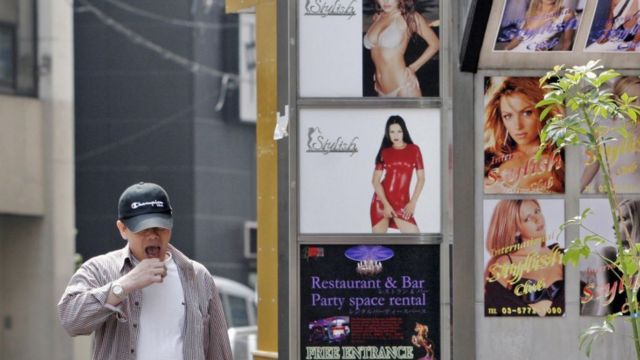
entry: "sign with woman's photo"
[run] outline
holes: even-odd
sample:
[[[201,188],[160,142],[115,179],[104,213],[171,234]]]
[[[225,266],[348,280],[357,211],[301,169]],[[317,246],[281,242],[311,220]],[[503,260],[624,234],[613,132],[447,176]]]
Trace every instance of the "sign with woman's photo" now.
[[[640,52],[640,0],[598,0],[586,45],[585,51],[590,52]]]
[[[580,238],[590,235],[598,235],[605,239],[605,243],[596,246],[591,244],[591,256],[587,259],[580,260],[580,314],[587,316],[602,316],[618,312],[629,313],[624,283],[620,280],[621,272],[612,264],[616,261],[618,253],[608,199],[580,199],[580,213],[588,209],[592,211],[583,221],[583,225],[580,230]],[[619,220],[622,243],[625,248],[635,246],[640,243],[640,199],[624,198],[618,204],[616,215]],[[640,286],[640,277],[635,276],[632,285],[636,291]]]
[[[517,52],[562,51],[572,51],[577,30],[581,20],[582,8],[576,8],[580,4],[585,5],[574,0],[506,0],[498,33],[496,38],[494,50]]]
[[[604,144],[604,151],[606,155],[612,181],[617,193],[640,193],[640,128],[634,123],[620,116],[599,120],[599,125],[602,126],[602,131],[610,131],[606,136],[611,139]],[[581,178],[581,190],[585,193],[606,193],[606,187],[596,159],[596,154],[592,151],[585,151],[583,155],[583,170]],[[615,79],[611,85],[611,91],[616,99],[626,93],[629,97],[636,97],[634,102],[636,106],[640,106],[640,76],[627,76]]]
[[[440,358],[440,340],[439,245],[310,245],[301,247],[300,272],[300,332],[301,350],[300,359],[417,359],[434,360]]]
[[[558,230],[564,219],[564,209],[563,200],[539,199],[521,199],[485,200],[483,204],[484,224],[484,302],[485,316],[491,317],[496,316],[562,316],[565,312],[564,268],[562,261],[564,242],[563,234]]]
[[[300,97],[402,97],[407,98],[439,96],[439,71],[438,56],[440,47],[439,32],[440,27],[439,4],[437,0],[304,0],[299,2],[299,69]]]
[[[552,110],[544,121],[540,121],[541,110],[535,105],[544,98],[545,92],[539,85],[539,77],[486,77],[485,82],[484,111],[484,193],[489,194],[528,193],[542,194],[564,193],[565,184],[565,172],[563,152],[557,152],[555,148],[549,146],[538,160],[535,156],[540,144],[540,131],[547,121],[560,110]]]
[[[439,109],[386,109],[382,110],[362,109],[320,109],[314,110],[301,110],[299,118],[299,176],[300,182],[299,209],[299,232],[308,234],[347,233],[440,233],[440,132]]]

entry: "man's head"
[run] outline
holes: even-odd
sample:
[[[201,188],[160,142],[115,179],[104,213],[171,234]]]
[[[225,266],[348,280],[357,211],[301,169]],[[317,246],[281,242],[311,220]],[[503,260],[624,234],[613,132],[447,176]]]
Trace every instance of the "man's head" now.
[[[118,217],[117,226],[123,239],[127,240],[132,253],[139,261],[148,258],[158,258],[163,261],[171,238],[171,230],[173,226],[172,210],[168,195],[164,189],[157,184],[140,182],[127,188],[120,197],[118,207]]]

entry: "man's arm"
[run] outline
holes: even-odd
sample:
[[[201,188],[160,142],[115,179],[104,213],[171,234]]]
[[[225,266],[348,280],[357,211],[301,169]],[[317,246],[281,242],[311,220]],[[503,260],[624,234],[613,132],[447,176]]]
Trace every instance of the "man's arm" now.
[[[143,260],[132,270],[112,283],[101,275],[105,272],[97,261],[88,261],[75,273],[65,291],[58,305],[59,317],[63,326],[71,336],[90,334],[115,313],[119,321],[126,322],[126,317],[122,308],[122,301],[110,291],[114,282],[118,282],[123,288],[126,296],[132,292],[146,287],[154,283],[160,283],[166,274],[166,268],[158,258]]]
[[[232,355],[228,335],[226,321],[217,287],[216,288],[212,278],[210,277],[212,292],[209,304],[209,342],[208,340],[209,347],[205,352],[207,360],[232,360]]]
[[[109,297],[112,283],[106,281],[101,275],[96,262],[89,261],[81,266],[72,277],[57,307],[59,318],[64,329],[72,336],[90,334],[100,326],[111,316],[116,312],[122,312],[116,306],[105,306]]]

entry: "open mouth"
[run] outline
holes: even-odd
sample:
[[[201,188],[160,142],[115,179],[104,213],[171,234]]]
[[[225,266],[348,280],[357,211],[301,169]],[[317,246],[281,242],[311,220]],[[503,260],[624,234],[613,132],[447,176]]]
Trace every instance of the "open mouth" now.
[[[159,246],[148,246],[146,247],[145,248],[145,253],[147,257],[148,258],[160,258],[160,251],[161,251]]]

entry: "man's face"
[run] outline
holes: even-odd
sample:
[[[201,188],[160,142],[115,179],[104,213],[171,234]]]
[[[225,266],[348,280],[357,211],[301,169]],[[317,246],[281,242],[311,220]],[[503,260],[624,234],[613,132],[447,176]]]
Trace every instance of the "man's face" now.
[[[117,222],[117,226],[123,239],[127,240],[129,245],[130,250],[136,259],[140,261],[147,258],[157,258],[163,261],[166,255],[171,237],[172,231],[168,229],[157,227],[150,228],[134,233],[127,228],[122,221],[118,220]]]

